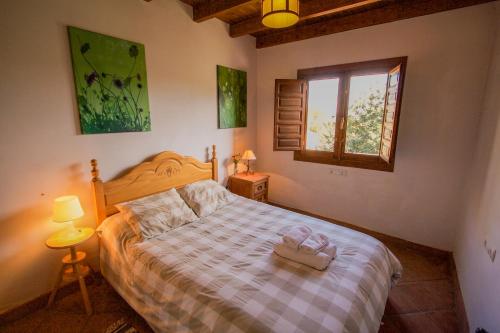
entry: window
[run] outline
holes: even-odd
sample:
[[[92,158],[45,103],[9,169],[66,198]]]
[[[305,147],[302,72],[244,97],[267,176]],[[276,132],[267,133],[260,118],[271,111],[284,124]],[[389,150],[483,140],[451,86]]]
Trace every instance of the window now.
[[[309,81],[309,93],[307,101],[307,122],[306,150],[333,151],[334,143],[338,101],[339,79],[334,77],[333,79],[315,80]]]
[[[379,155],[380,151],[381,134],[384,109],[385,95],[388,74],[384,73],[382,74],[377,74],[354,76],[351,77],[349,83],[349,94],[347,112],[346,140],[345,149],[346,153],[374,155]]]
[[[307,69],[298,71],[298,80],[276,80],[275,103],[275,150],[294,150],[294,160],[389,171],[393,171],[394,167],[396,141],[403,85],[407,57]]]

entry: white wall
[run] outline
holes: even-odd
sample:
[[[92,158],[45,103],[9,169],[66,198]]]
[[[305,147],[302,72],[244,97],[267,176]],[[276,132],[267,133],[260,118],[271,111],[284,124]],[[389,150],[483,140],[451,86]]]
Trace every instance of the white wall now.
[[[452,249],[465,170],[470,159],[494,33],[494,4],[481,5],[357,30],[258,50],[258,99],[257,154],[259,169],[272,175],[270,185],[270,200],[416,242],[448,250]],[[395,168],[394,173],[349,168],[347,177],[330,175],[329,171],[337,167],[294,161],[292,152],[272,152],[274,80],[278,78],[296,78],[297,69],[408,55],[408,61]]]
[[[473,159],[474,163],[466,177],[468,180],[463,203],[463,214],[462,223],[458,231],[455,247],[455,257],[458,273],[471,330],[480,326],[491,332],[498,332],[500,328],[500,207],[500,58],[500,3],[497,1],[497,28],[495,48],[493,52],[489,76],[479,130],[479,134]],[[489,247],[497,248],[497,257],[492,264],[483,245],[484,240],[488,241]]]
[[[141,0],[18,0],[2,2],[0,12],[0,57],[2,64],[0,83],[0,229],[0,312],[44,293],[53,286],[63,251],[48,250],[44,245],[45,239],[60,226],[50,222],[52,200],[59,195],[73,193],[79,195],[87,215],[81,225],[95,226],[89,186],[89,159],[99,159],[103,179],[108,179],[124,169],[164,150],[173,150],[202,159],[206,159],[205,150],[211,144],[218,144],[219,159],[222,165],[236,151],[241,152],[247,147],[255,149],[256,107],[256,59],[255,40],[250,37],[231,39],[228,35],[226,25],[216,19],[198,25],[191,20],[191,8],[175,0],[157,0],[147,3]],[[66,25],[71,25],[145,44],[152,127],[152,132],[93,135],[80,135]],[[248,72],[248,128],[217,130],[216,64],[243,69]],[[84,246],[95,261],[98,243],[94,240]],[[225,166],[221,165],[220,174],[226,176]]]

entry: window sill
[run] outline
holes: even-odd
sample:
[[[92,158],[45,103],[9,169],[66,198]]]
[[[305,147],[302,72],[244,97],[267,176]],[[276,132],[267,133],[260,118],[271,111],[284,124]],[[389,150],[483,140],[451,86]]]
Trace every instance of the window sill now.
[[[323,164],[334,165],[345,167],[350,167],[373,170],[389,172],[394,172],[394,163],[387,163],[377,156],[349,154],[340,160],[334,157],[333,153],[318,151],[309,151],[294,151],[294,160],[299,161]]]

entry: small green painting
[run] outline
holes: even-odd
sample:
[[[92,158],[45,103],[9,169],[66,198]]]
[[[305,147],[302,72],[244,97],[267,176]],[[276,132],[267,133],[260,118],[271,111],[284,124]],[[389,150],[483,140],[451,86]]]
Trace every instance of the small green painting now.
[[[247,77],[246,72],[218,65],[217,70],[218,100],[218,125],[219,129],[242,127],[247,127]]]
[[[83,134],[150,131],[151,127],[144,45],[72,27],[68,27],[78,109],[79,110],[81,130]]]

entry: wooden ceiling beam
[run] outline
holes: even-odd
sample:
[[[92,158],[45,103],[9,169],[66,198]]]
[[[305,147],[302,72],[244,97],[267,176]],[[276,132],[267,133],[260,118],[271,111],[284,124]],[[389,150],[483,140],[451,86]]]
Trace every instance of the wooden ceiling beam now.
[[[257,48],[263,48],[281,44],[347,31],[396,21],[465,7],[495,1],[494,0],[400,0],[399,1],[390,3],[385,6],[342,17],[329,19],[324,21],[298,26],[284,30],[271,32],[258,37],[256,42]]]
[[[220,14],[234,9],[240,6],[246,5],[253,2],[252,0],[212,0],[196,3],[193,6],[193,20],[197,22],[202,22],[209,19],[213,18]]]
[[[352,9],[387,0],[320,0],[322,1],[312,0],[300,4],[299,16],[300,15],[299,21],[303,21],[309,19],[336,13]],[[244,20],[230,25],[230,37],[237,37],[270,29],[261,24],[261,15],[260,14]]]

